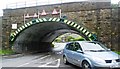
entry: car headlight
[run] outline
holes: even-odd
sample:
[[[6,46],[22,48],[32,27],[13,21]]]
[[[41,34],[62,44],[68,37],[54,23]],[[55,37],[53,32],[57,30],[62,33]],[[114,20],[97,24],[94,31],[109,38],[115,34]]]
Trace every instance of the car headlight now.
[[[102,59],[98,58],[92,58],[93,62],[98,64],[101,63],[99,64],[104,63],[106,62]]]

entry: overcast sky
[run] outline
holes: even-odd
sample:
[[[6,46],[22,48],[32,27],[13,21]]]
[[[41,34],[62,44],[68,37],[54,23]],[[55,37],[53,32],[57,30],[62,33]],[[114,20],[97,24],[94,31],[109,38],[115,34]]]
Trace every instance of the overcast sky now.
[[[38,2],[61,2],[61,1],[65,1],[66,2],[66,1],[86,1],[86,0],[50,0],[48,1],[48,0],[2,0],[0,1],[1,3],[0,3],[0,16],[2,16],[2,14],[3,12],[2,12],[2,9],[5,9],[6,8],[6,5],[11,4],[11,3],[16,3],[17,2],[17,3],[24,3],[26,1],[26,2],[33,2],[33,1],[38,1]],[[119,0],[111,0],[111,3],[118,3]],[[96,0],[96,1],[110,1],[110,0]],[[95,1],[95,0],[94,1]],[[35,2],[34,2],[35,3]]]

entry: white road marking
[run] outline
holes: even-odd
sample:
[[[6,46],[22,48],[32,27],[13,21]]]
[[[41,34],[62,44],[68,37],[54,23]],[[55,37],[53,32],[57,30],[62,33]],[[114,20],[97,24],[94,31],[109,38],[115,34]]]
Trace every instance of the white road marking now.
[[[51,56],[52,55],[48,55],[46,56],[39,58],[41,59],[34,60],[30,62],[17,66],[17,67],[21,67],[31,63],[35,62],[39,60],[41,60],[47,57]]]
[[[40,67],[59,67],[60,65],[60,59],[57,59],[57,60],[49,62],[43,65],[37,66]],[[47,65],[56,61],[58,61],[57,65],[52,65],[50,66],[51,65]]]

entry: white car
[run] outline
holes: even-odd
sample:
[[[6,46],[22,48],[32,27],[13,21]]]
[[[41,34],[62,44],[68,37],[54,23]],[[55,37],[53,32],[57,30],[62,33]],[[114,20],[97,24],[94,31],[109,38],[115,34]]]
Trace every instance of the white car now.
[[[64,64],[71,63],[78,66],[82,67],[84,69],[96,69],[101,68],[99,69],[106,68],[118,68],[120,69],[120,59],[119,55],[113,52],[108,49],[102,44],[99,42],[91,41],[93,42],[87,41],[74,41],[76,42],[71,42],[67,43],[63,51],[63,62],[66,63]]]

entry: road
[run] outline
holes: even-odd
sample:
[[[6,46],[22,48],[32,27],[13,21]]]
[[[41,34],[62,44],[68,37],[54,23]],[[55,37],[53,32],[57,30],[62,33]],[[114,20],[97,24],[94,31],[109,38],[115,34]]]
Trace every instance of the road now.
[[[60,43],[58,46],[57,44],[53,50],[53,52],[41,53],[31,54],[27,54],[23,56],[15,58],[3,58],[2,61],[2,66],[3,68],[1,69],[7,69],[6,67],[9,67],[8,69],[13,69],[14,68],[10,68],[11,67],[15,67],[15,69],[24,67],[28,67],[33,68],[31,67],[42,68],[48,68],[46,69],[51,68],[58,68],[65,69],[63,68],[67,69],[65,68],[75,69],[80,68],[71,64],[67,65],[66,66],[63,62],[62,54],[62,50],[64,47]]]

